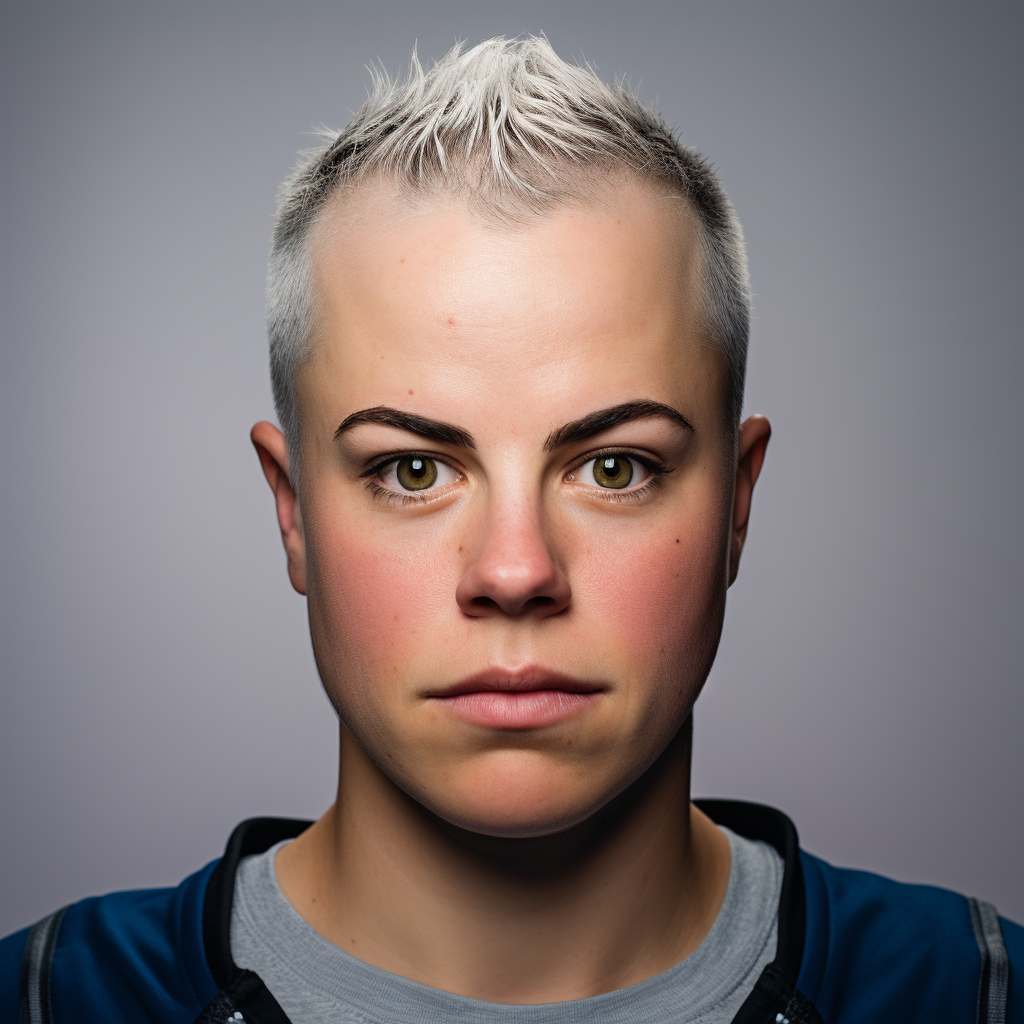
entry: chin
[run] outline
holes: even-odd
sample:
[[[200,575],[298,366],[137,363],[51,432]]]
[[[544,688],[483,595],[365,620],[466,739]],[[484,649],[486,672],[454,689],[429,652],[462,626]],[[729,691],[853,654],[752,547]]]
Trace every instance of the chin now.
[[[506,756],[486,759],[485,764],[466,769],[455,778],[448,777],[438,793],[418,793],[415,797],[433,813],[450,824],[466,831],[501,838],[533,838],[563,832],[583,822],[613,798],[626,784],[595,788],[593,776],[584,781],[578,768],[545,764],[545,758]]]
[[[577,807],[558,808],[559,813],[539,815],[530,808],[519,806],[495,807],[448,806],[431,808],[436,815],[451,825],[463,831],[493,838],[525,839],[556,835],[567,831],[590,817],[591,809],[581,810]]]

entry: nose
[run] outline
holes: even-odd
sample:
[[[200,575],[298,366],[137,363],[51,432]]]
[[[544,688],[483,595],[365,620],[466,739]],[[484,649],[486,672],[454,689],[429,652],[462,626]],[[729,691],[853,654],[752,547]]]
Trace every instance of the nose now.
[[[486,524],[477,555],[457,586],[456,599],[461,610],[471,617],[489,617],[499,614],[545,618],[558,614],[570,604],[571,590],[568,580],[554,559],[537,510],[521,509],[497,514]]]

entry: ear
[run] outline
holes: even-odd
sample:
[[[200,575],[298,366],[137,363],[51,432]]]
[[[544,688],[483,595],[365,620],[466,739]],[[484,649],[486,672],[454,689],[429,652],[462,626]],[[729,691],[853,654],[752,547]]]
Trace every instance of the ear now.
[[[754,486],[760,473],[771,432],[770,422],[761,415],[751,415],[740,427],[738,443],[738,459],[734,498],[733,518],[730,544],[729,585],[733,583],[737,576],[740,557],[746,536]]]
[[[287,557],[288,573],[294,589],[301,594],[306,595],[306,562],[304,538],[297,496],[292,486],[290,478],[288,446],[285,437],[278,428],[266,421],[260,421],[253,427],[250,435],[260,460],[264,474],[275,496],[277,514],[283,543]]]

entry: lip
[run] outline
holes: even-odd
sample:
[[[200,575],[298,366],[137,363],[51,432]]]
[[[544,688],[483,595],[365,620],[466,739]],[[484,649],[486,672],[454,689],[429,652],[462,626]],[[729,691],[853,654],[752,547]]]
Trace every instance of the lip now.
[[[558,671],[532,665],[516,669],[490,668],[466,678],[448,687],[427,694],[428,699],[442,706],[455,717],[472,724],[497,729],[534,729],[556,724],[582,712],[596,703],[605,689],[601,685],[574,678]]]

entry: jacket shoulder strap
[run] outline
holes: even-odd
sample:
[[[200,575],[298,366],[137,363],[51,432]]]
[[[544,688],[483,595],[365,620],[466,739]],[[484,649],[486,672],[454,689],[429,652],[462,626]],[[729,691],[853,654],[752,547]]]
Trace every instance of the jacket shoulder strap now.
[[[1009,961],[996,909],[993,904],[971,897],[968,901],[972,924],[981,959],[976,1020],[978,1024],[1005,1024],[1009,981]]]
[[[64,907],[36,923],[30,931],[22,956],[20,972],[20,1000],[22,1024],[52,1024],[50,981],[53,958],[60,927],[68,907]]]

